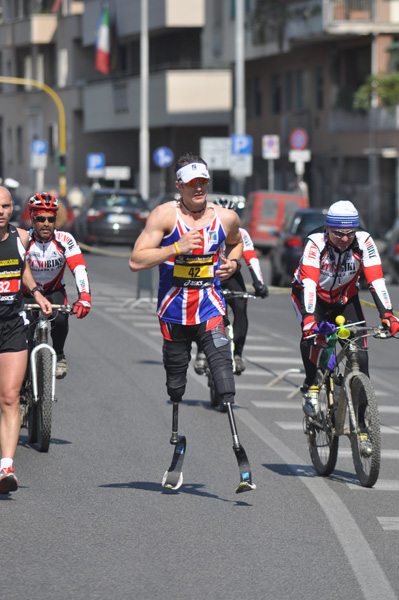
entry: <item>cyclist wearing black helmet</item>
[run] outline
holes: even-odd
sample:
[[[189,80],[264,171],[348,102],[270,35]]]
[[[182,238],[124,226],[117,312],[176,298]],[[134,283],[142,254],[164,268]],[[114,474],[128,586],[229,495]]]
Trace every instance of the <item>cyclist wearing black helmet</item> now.
[[[244,298],[230,298],[225,301],[230,305],[234,316],[234,353],[236,370],[236,374],[239,375],[245,370],[245,365],[243,361],[242,354],[245,343],[248,328],[247,305],[248,300]],[[255,295],[262,297],[267,297],[268,293],[267,287],[264,283],[259,261],[255,251],[253,243],[248,232],[244,228],[239,228],[243,243],[243,257],[249,269],[255,291]],[[222,289],[244,292],[246,291],[245,283],[242,275],[238,269],[231,277],[221,283]],[[206,367],[206,359],[205,355],[199,347],[195,361],[194,368],[197,374],[203,374]],[[237,210],[237,201],[232,198],[220,197],[212,201],[223,208]]]
[[[79,296],[78,300],[73,306],[73,312],[79,319],[84,317],[89,313],[91,306],[91,296],[85,260],[75,239],[69,232],[56,230],[55,225],[59,203],[57,198],[51,194],[43,192],[33,195],[28,202],[31,218],[31,226],[27,257],[32,273],[39,288],[43,290],[45,297],[54,304],[68,304],[64,279],[64,272],[67,264],[74,276]],[[67,372],[67,365],[64,350],[64,346],[68,332],[68,315],[59,313],[54,320],[51,332],[54,350],[57,354],[57,361],[56,378],[64,378]]]

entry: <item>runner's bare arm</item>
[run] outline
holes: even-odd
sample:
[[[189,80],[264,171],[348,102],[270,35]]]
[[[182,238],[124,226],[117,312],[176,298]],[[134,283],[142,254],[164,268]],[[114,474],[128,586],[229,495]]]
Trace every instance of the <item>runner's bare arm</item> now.
[[[224,209],[221,217],[224,228],[226,232],[226,258],[222,257],[220,269],[215,272],[222,282],[233,275],[238,269],[237,261],[242,257],[243,247],[243,242],[239,227],[240,223],[238,215],[233,211],[228,209]]]
[[[175,243],[171,243],[164,247],[159,247],[164,236],[172,231],[175,221],[175,207],[166,204],[155,208],[151,213],[147,221],[145,228],[137,240],[133,249],[129,262],[129,266],[132,271],[138,271],[151,268],[156,266],[180,253],[184,253],[201,246],[202,238],[201,234],[197,231],[191,230],[182,236],[178,241],[177,249]]]

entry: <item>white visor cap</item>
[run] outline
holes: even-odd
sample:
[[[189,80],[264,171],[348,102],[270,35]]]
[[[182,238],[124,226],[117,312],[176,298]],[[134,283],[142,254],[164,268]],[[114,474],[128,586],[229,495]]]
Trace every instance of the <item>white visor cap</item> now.
[[[210,178],[209,172],[205,164],[196,162],[182,166],[176,173],[177,179],[183,183],[187,183],[193,179],[200,178]]]

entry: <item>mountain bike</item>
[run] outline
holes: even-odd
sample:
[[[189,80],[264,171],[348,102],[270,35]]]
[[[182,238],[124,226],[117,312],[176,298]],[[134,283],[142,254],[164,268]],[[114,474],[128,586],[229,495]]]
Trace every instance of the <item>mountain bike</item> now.
[[[227,411],[227,405],[220,402],[220,398],[217,392],[215,384],[208,364],[206,364],[205,373],[208,379],[208,386],[210,389],[210,402],[212,407],[217,408],[224,413]],[[229,306],[226,301],[226,321],[225,323],[226,335],[229,340],[232,361],[233,373],[236,374],[236,367],[234,353],[235,348],[234,339],[234,331],[233,324],[228,320],[229,310]],[[225,299],[234,298],[256,298],[258,297],[247,292],[236,291],[225,289],[220,291]]]
[[[38,304],[25,304],[24,309],[30,312],[35,323],[33,334],[28,343],[29,351],[29,359],[25,379],[20,394],[21,427],[27,428],[29,442],[37,445],[40,452],[48,452],[51,437],[52,415],[52,406],[55,399],[57,354],[48,341],[48,337],[51,330],[51,322],[59,312],[64,313],[71,313],[71,306],[52,304],[53,314],[49,317],[44,317]]]
[[[345,318],[339,315],[336,320],[338,327],[331,326],[334,332],[327,336],[329,349],[325,349],[324,366],[318,369],[319,409],[315,417],[304,417],[304,432],[307,438],[311,461],[317,473],[322,476],[329,476],[336,466],[340,436],[346,435],[350,440],[354,467],[360,484],[364,487],[372,487],[378,479],[381,460],[381,435],[378,408],[373,385],[370,379],[359,370],[359,352],[364,351],[355,344],[356,340],[368,337],[387,339],[392,337],[389,331],[381,326],[373,327],[357,324],[348,324],[344,327]],[[325,364],[334,351],[338,339],[342,347],[335,357],[335,367],[333,361]]]

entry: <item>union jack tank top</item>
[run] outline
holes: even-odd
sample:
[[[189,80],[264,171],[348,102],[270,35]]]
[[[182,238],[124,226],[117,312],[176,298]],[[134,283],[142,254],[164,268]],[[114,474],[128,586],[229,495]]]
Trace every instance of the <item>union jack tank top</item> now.
[[[220,267],[220,258],[226,235],[216,211],[210,224],[199,230],[204,239],[202,246],[193,250],[186,254],[173,257],[159,265],[159,280],[157,313],[160,319],[168,322],[186,325],[195,325],[216,316],[225,315],[225,303],[220,291],[220,279],[213,274]],[[183,235],[192,229],[184,223],[177,211],[178,202],[175,202],[176,210],[176,221],[172,232],[164,237],[160,245],[164,247],[178,242]]]

